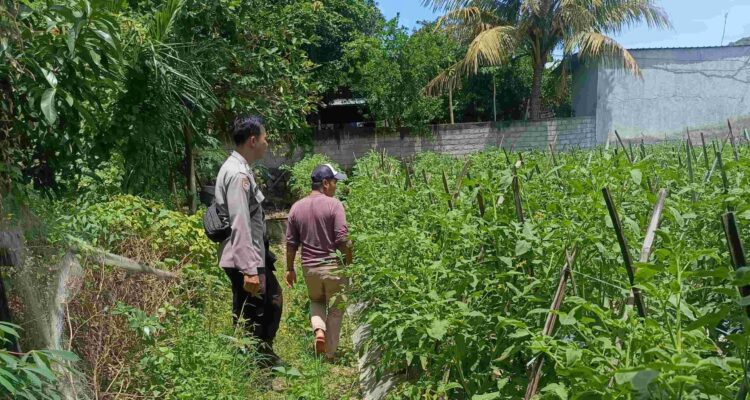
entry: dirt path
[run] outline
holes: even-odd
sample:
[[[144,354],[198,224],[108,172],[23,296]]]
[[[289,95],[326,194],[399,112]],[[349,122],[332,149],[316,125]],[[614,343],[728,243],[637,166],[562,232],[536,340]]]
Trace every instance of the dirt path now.
[[[315,357],[312,347],[312,335],[309,318],[309,302],[301,271],[298,271],[298,284],[292,289],[287,288],[283,282],[283,275],[285,258],[284,249],[275,245],[272,250],[279,255],[277,263],[277,277],[284,287],[284,311],[279,332],[274,345],[275,352],[290,366],[273,371],[273,380],[271,386],[261,393],[260,399],[348,400],[358,399],[358,370],[351,340],[353,327],[351,319],[346,317],[342,328],[340,350],[341,356],[334,364]]]

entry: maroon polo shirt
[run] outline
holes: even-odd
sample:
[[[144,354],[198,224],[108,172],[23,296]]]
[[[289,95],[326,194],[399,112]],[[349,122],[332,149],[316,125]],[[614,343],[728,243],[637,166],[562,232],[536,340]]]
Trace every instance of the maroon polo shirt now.
[[[338,245],[348,242],[348,229],[343,205],[337,198],[329,197],[319,191],[312,191],[308,196],[296,202],[288,213],[286,236],[287,245],[296,252],[298,248],[302,248],[301,257],[303,267],[313,267],[325,264],[333,264],[337,262],[335,254]]]

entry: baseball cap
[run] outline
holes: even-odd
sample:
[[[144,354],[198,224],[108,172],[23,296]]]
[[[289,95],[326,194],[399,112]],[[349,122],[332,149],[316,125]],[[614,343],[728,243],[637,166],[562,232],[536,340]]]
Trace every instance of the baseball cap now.
[[[335,179],[338,181],[343,181],[347,179],[346,175],[342,173],[337,171],[331,164],[322,164],[315,167],[311,175],[312,182],[321,182],[325,179]]]

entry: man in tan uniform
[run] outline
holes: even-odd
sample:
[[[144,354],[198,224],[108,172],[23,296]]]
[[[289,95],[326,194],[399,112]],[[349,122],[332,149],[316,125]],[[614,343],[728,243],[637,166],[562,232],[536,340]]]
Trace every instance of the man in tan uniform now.
[[[278,362],[278,357],[273,353],[272,346],[278,328],[281,315],[282,295],[280,286],[273,273],[275,257],[270,253],[264,240],[266,232],[265,217],[262,206],[264,196],[255,180],[251,165],[263,157],[268,146],[266,132],[261,118],[252,116],[238,118],[235,122],[232,133],[236,148],[222,166],[217,177],[215,191],[217,210],[220,215],[227,216],[231,227],[231,235],[219,245],[219,263],[229,277],[233,293],[232,305],[234,326],[240,323],[252,335],[260,340],[259,352],[268,356],[271,365]]]
[[[287,243],[287,269],[286,278],[288,286],[292,286],[296,280],[294,261],[297,250],[301,247],[301,256],[306,285],[311,302],[311,323],[315,337],[315,349],[318,354],[325,353],[327,358],[333,359],[338,346],[344,310],[343,302],[338,294],[346,283],[346,279],[338,274],[340,268],[336,253],[338,249],[345,257],[344,264],[350,264],[352,260],[348,237],[348,230],[344,208],[341,202],[334,197],[338,181],[346,180],[346,175],[337,171],[328,163],[316,167],[312,174],[312,190],[310,194],[293,205],[288,215],[286,239]]]

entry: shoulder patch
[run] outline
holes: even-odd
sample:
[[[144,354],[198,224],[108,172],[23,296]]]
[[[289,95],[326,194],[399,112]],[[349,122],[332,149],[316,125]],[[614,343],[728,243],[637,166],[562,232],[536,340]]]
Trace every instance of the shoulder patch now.
[[[241,178],[241,182],[243,189],[243,190],[248,191],[250,190],[250,181],[248,177],[244,176]]]

